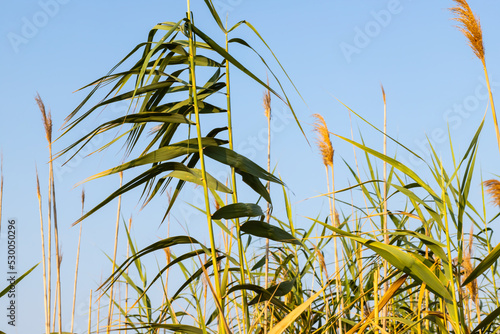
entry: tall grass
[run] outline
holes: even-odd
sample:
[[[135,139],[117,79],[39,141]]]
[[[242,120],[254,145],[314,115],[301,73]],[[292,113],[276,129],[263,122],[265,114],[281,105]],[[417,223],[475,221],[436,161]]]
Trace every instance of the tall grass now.
[[[52,223],[54,229],[53,233],[54,237],[55,259],[56,271],[56,289],[55,294],[52,331],[54,331],[57,318],[58,334],[62,334],[62,312],[61,273],[62,254],[60,253],[59,236],[55,183],[54,176],[52,143],[53,145],[53,129],[51,113],[47,111],[44,103],[38,93],[35,99],[40,110],[46,138],[49,150],[49,170],[48,183],[49,183],[47,200],[48,208],[48,217],[47,221],[48,229],[48,238],[47,271],[47,310],[48,325],[46,329],[48,331],[50,327],[51,288],[52,284]]]
[[[117,264],[117,243],[121,210],[117,214],[111,271],[100,287],[95,332],[100,332],[102,322],[107,332],[115,329],[140,333],[347,333],[495,333],[500,325],[496,280],[499,274],[496,267],[500,246],[492,247],[494,218],[486,216],[484,186],[500,207],[500,181],[489,180],[481,188],[483,198],[479,205],[470,196],[475,186],[475,168],[483,122],[474,133],[464,154],[459,157],[451,144],[452,167],[430,145],[430,159],[424,159],[393,138],[387,131],[387,101],[383,87],[384,116],[383,129],[377,128],[347,106],[345,111],[357,117],[383,136],[382,150],[367,144],[362,137],[350,139],[329,130],[324,118],[316,113],[312,131],[318,135],[318,143],[326,175],[326,193],[306,201],[328,200],[328,212],[297,219],[285,183],[271,171],[271,96],[280,101],[295,115],[279,77],[289,77],[278,62],[279,74],[258,52],[256,59],[269,71],[276,90],[231,54],[236,47],[254,54],[258,49],[238,36],[239,27],[247,27],[267,51],[274,55],[260,34],[249,22],[243,21],[231,27],[223,24],[211,0],[204,2],[219,30],[209,37],[194,20],[188,0],[186,17],[176,22],[162,22],[152,29],[146,41],[138,45],[106,75],[85,87],[92,89],[86,98],[68,117],[63,134],[71,132],[93,113],[110,104],[122,101],[131,102],[127,114],[102,124],[61,152],[60,156],[75,148],[79,151],[97,136],[114,129],[125,142],[125,155],[129,160],[86,179],[88,181],[119,173],[120,186],[89,211],[83,213],[77,224],[113,200],[142,186],[144,205],[167,192],[168,206],[163,216],[168,226],[171,211],[187,183],[203,186],[204,205],[198,209],[206,215],[208,246],[189,235],[170,235],[141,249],[133,241],[130,221],[124,229],[127,239],[127,260]],[[235,146],[230,73],[235,69],[265,89],[264,102],[268,131],[267,168],[263,168],[234,150]],[[59,248],[52,163],[50,115],[37,97],[46,130],[50,157],[48,231],[44,229],[40,191],[37,179],[40,204],[46,333],[57,323],[50,318],[57,315],[58,331],[62,328]],[[465,1],[454,0],[456,7],[451,9],[487,73],[479,21]],[[355,163],[345,162],[351,186],[339,190],[335,183],[335,168],[340,162],[335,160],[331,137],[354,146]],[[387,150],[389,142],[423,161],[425,168],[415,170],[405,165]],[[57,259],[56,302],[51,291],[52,236],[53,232]],[[164,251],[166,261],[157,268],[146,267],[142,259],[158,251]],[[253,201],[241,202],[237,192],[245,186],[252,191]],[[230,175],[227,182],[214,178],[213,163]],[[89,107],[92,97],[100,89],[107,89],[104,99]],[[109,301],[104,322],[100,317],[100,302],[105,296]],[[500,140],[491,90],[488,85],[495,128],[500,150]],[[117,284],[125,284],[125,299],[116,296]],[[279,211],[274,209],[273,200],[279,196],[284,205]],[[180,281],[170,279],[173,268],[185,278]],[[281,186],[281,191],[270,191],[270,182]],[[160,299],[151,296],[158,287],[163,293]],[[132,58],[137,62],[125,69],[124,63]],[[265,246],[261,248],[251,241],[262,240]],[[93,327],[89,309],[88,333]],[[226,112],[225,120],[214,116]],[[221,93],[226,99],[211,98]],[[103,146],[116,145],[114,140]]]

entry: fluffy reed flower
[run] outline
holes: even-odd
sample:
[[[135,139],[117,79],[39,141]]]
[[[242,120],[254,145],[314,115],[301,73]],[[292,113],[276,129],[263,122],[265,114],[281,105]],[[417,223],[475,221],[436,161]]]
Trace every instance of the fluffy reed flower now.
[[[384,105],[386,105],[386,96],[384,88],[382,84],[381,85],[380,84],[383,98]]]
[[[315,251],[318,257],[318,260],[321,267],[324,272],[326,277],[329,277],[327,268],[326,264],[325,259],[321,250],[316,248]]]
[[[490,196],[493,204],[494,204],[500,207],[500,181],[493,179],[488,180],[484,181],[484,185],[486,186],[486,191]]]
[[[311,115],[317,120],[313,125],[314,127],[314,131],[318,133],[319,137],[317,141],[317,144],[323,157],[323,163],[327,166],[333,166],[333,158],[334,152],[330,138],[329,132],[325,121],[323,117],[319,114],[315,114]]]
[[[39,94],[37,92],[37,97],[36,95],[35,99],[40,110],[42,114],[43,125],[44,125],[46,137],[49,143],[53,142],[52,141],[51,139],[52,137],[52,122],[51,115],[50,111],[46,112],[45,106]]]
[[[479,19],[472,11],[466,0],[454,0],[457,6],[449,9],[455,16],[453,19],[457,21],[460,24],[456,27],[467,37],[470,46],[475,54],[480,60],[484,62],[484,50],[482,32]]]
[[[271,95],[269,90],[268,89],[265,93],[264,91],[263,101],[263,105],[266,118],[271,118]]]
[[[81,196],[82,210],[82,214],[83,214],[85,199],[85,191],[83,187],[82,189]]]

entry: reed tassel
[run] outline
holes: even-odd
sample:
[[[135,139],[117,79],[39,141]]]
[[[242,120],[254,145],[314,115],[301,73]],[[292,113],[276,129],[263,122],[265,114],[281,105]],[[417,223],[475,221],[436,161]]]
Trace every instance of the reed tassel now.
[[[482,64],[487,85],[489,97],[497,142],[500,153],[500,132],[493,98],[485,58],[485,52],[481,24],[478,16],[474,14],[466,0],[452,0],[456,3],[455,7],[450,8],[450,11],[456,16],[452,19],[458,22],[458,30],[464,34],[468,41],[469,45]]]
[[[336,211],[335,204],[335,198],[334,165],[333,161],[334,155],[334,150],[330,138],[329,132],[324,118],[319,114],[313,114],[313,116],[316,120],[313,125],[314,131],[318,133],[317,145],[321,153],[323,159],[323,163],[325,167],[328,191],[331,196],[328,196],[330,209],[330,219],[333,227],[337,227]],[[340,289],[340,269],[338,255],[337,234],[333,231],[334,250],[336,297],[336,304],[339,309],[339,313],[342,312],[342,307],[343,301],[340,297],[341,292]],[[343,328],[341,320],[339,316],[338,325],[339,333],[343,334]],[[330,184],[329,173],[331,171],[331,182]]]

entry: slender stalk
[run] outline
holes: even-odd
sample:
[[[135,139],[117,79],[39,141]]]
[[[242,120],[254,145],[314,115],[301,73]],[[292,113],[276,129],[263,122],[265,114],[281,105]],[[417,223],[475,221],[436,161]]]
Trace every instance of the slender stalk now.
[[[446,240],[448,263],[448,269],[451,277],[449,277],[451,285],[453,301],[453,310],[449,310],[455,313],[454,316],[455,319],[458,319],[459,314],[458,310],[458,306],[456,298],[456,292],[455,281],[453,275],[453,271],[451,249],[451,239],[450,232],[448,224],[448,220],[446,202],[446,193],[443,168],[442,161],[440,161],[441,174],[442,200],[443,210],[442,208],[442,213],[444,216],[445,226]]]
[[[126,284],[125,287],[125,307],[126,313],[127,315],[129,310],[128,307],[128,295],[129,289],[128,291],[129,284]],[[127,258],[129,258],[130,254],[130,240],[131,239],[127,238]],[[130,234],[132,221],[132,217],[129,218],[128,230],[128,234]],[[127,276],[129,272],[129,269],[127,266],[126,272]]]
[[[195,61],[194,63],[195,54],[194,35],[193,37],[192,26],[193,22],[190,7],[190,0],[187,0],[187,18],[189,22],[188,36],[189,42],[189,69],[191,89],[190,90],[190,97],[193,103],[194,110],[195,114],[197,135],[198,150],[202,175],[202,179],[205,203],[205,208],[210,240],[212,261],[214,273],[214,278],[217,302],[219,302],[223,309],[222,295],[218,270],[214,233],[210,210],[210,205],[206,172],[206,169],[203,150],[200,118],[196,84]],[[222,333],[226,332],[221,320],[224,316],[221,312],[219,315],[219,332]]]
[[[383,165],[383,209],[384,211],[382,216],[383,222],[383,229],[384,243],[389,245],[389,237],[387,225],[387,164],[384,160]],[[383,150],[383,154],[387,156],[387,107],[385,90],[381,84],[384,106],[384,131]],[[386,328],[386,319],[388,315],[388,305],[385,305],[382,311],[383,320],[382,323],[382,327],[385,332]],[[388,262],[384,259],[384,279],[386,279],[388,275]],[[386,280],[384,283],[384,289],[383,287],[384,294],[388,291],[389,287],[389,282]]]
[[[90,334],[91,332],[91,317],[92,307],[91,309],[92,301],[92,288],[90,291],[89,302],[88,319],[88,329],[87,333]]]
[[[267,139],[267,169],[268,173],[271,173],[271,95],[268,89],[264,95],[263,104],[265,110],[265,114],[267,121],[268,136]],[[265,259],[265,288],[268,289],[269,263],[269,239],[266,238]],[[268,313],[268,309],[269,308],[265,307],[264,314],[265,323],[264,328],[264,334],[267,334],[268,327],[267,323]],[[269,201],[267,204],[266,217],[266,221],[269,225],[270,222],[271,208]],[[270,192],[270,181],[267,181],[266,187],[269,194]],[[269,79],[267,79],[267,83],[269,87]]]
[[[1,221],[2,213],[3,193],[4,178],[3,175],[3,154],[0,154],[0,233],[1,231],[1,225],[2,219]]]
[[[337,234],[334,232],[332,232],[332,235],[334,243],[334,255],[335,275],[336,297],[336,304],[339,309],[338,313],[342,312],[341,304],[340,299],[340,273],[337,247],[338,249],[337,240]],[[326,176],[329,195],[331,193],[333,197],[329,197],[330,214],[332,225],[333,227],[337,227],[336,224],[334,197],[335,195],[333,194],[334,190],[330,188],[329,171],[328,165],[325,165]],[[339,318],[338,327],[342,334],[342,324]],[[333,167],[332,169],[332,179],[333,177]]]
[[[58,291],[56,288],[54,299],[55,299],[54,303],[53,314],[52,328],[52,332],[55,332],[56,324],[57,307],[58,305]]]
[[[500,132],[498,124],[496,112],[490,84],[490,82],[486,65],[484,58],[482,60],[483,69],[484,69],[485,78],[487,85],[489,95],[489,99],[491,107],[494,125],[497,142],[498,147],[500,153]]]
[[[343,311],[344,306],[344,302],[341,289],[341,284],[340,271],[338,251],[337,238],[336,233],[334,236],[334,247],[335,251],[334,255],[335,259],[335,267],[337,283],[336,284],[337,302],[340,298],[340,310]],[[331,178],[331,187],[332,185],[331,191],[332,195],[331,197],[332,219],[332,223],[334,227],[338,227],[338,223],[336,207],[335,198],[335,179],[333,157],[332,159],[332,165],[330,166]],[[343,325],[340,317],[339,319],[339,333],[342,334],[343,332]],[[342,251],[342,260],[344,263],[343,255]]]
[[[226,97],[227,111],[228,133],[229,149],[233,151],[234,145],[232,119],[230,74],[230,65],[228,61],[225,62],[226,80]],[[245,284],[247,276],[245,272],[246,256],[244,250],[243,241],[241,235],[239,218],[235,218],[235,223],[239,258],[240,284]],[[244,333],[246,333],[250,327],[250,317],[247,302],[247,290],[242,290],[242,303],[244,322],[245,324],[244,329]],[[237,190],[236,175],[234,167],[231,167],[231,182],[233,186],[232,200],[234,204],[238,202]],[[229,43],[227,27],[227,23],[226,21],[225,42],[225,46],[226,52],[229,52]],[[247,274],[250,278],[250,273]]]
[[[378,332],[379,312],[378,304],[379,304],[378,288],[379,282],[379,270],[378,266],[377,266],[374,271],[374,280],[373,284],[374,292],[373,290],[374,300],[374,333],[377,334]]]
[[[362,318],[365,307],[364,287],[363,276],[363,268],[362,257],[363,251],[361,245],[359,245],[359,256],[358,261],[359,275],[360,297],[361,295],[360,302],[360,318]],[[352,145],[356,170],[358,177],[361,181],[359,167],[356,150],[356,146]],[[349,112],[350,130],[351,135],[351,139],[354,141],[351,112]],[[368,210],[367,200],[364,192],[362,192],[365,206]],[[360,231],[357,233],[361,233],[361,226],[358,226],[357,231]],[[357,225],[362,225],[361,223]],[[371,222],[371,218],[370,219]]]
[[[51,161],[50,164],[50,177],[52,185],[52,193],[53,203],[52,201],[54,216],[54,230],[56,253],[57,265],[56,270],[56,286],[58,298],[57,302],[58,304],[58,328],[59,334],[62,334],[62,304],[61,281],[61,274],[60,270],[62,259],[62,255],[60,254],[59,239],[56,204],[55,187],[53,174],[52,153],[52,144],[49,147]]]
[[[116,260],[118,240],[119,230],[119,225],[121,210],[121,194],[118,198],[118,203],[116,221],[115,230],[114,247],[113,251],[112,270],[111,272],[114,272],[116,265]],[[114,302],[113,304],[114,292],[114,284],[112,284],[110,288],[109,303],[108,307],[107,328],[106,333],[109,334],[111,325],[113,310]],[[119,172],[120,180],[120,188],[123,184],[123,172]]]
[[[48,304],[50,310],[51,282],[51,231],[52,217],[54,222],[54,236],[56,256],[56,289],[57,303],[58,307],[57,311],[58,315],[59,334],[63,333],[62,332],[61,283],[60,280],[60,266],[62,258],[59,253],[58,227],[57,220],[57,211],[55,193],[55,186],[53,168],[52,139],[52,120],[50,111],[47,112],[44,104],[39,94],[38,93],[35,99],[41,112],[46,138],[49,148],[49,185],[48,208],[48,260],[49,264],[48,273],[48,280],[47,284],[49,288],[48,297],[49,297]]]
[[[43,220],[42,207],[42,203],[39,180],[38,173],[36,170],[37,194],[39,206],[40,222],[41,239],[42,251],[42,257],[43,275],[44,297],[44,306],[45,324],[45,328],[46,334],[50,334],[50,305],[48,305],[48,298],[47,291],[48,293],[47,278],[47,269],[45,249],[45,237]]]
[[[100,304],[101,298],[98,298],[97,313],[97,317],[96,322],[97,320],[96,327],[96,334],[99,334],[100,330]]]
[[[77,281],[78,276],[79,262],[80,248],[82,231],[83,223],[80,223],[79,238],[78,240],[77,251],[75,268],[74,287],[73,292],[72,313],[71,324],[71,328],[70,332],[73,333],[74,323],[75,307],[76,303]],[[84,211],[85,193],[83,189],[82,190],[81,200],[82,204],[82,215],[83,217]]]

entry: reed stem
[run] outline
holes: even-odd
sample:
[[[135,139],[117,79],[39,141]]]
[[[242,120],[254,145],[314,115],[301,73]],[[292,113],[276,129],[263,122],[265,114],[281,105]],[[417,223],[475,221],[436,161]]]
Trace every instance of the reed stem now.
[[[202,143],[202,138],[197,91],[195,64],[195,51],[196,53],[192,28],[193,22],[190,7],[190,0],[187,0],[187,18],[189,22],[188,36],[189,42],[189,58],[190,90],[190,97],[193,104],[195,115],[198,147],[198,151],[200,162],[204,195],[205,203],[205,208],[209,233],[213,269],[217,302],[221,305],[222,309],[224,309],[218,269],[214,234],[211,213],[206,172],[203,148]],[[219,332],[223,334],[226,333],[223,323],[224,314],[220,313],[219,316]]]
[[[45,248],[45,237],[43,220],[42,207],[42,201],[38,173],[36,170],[37,192],[38,202],[39,206],[40,222],[41,240],[42,250],[42,259],[43,275],[44,297],[44,304],[45,326],[45,330],[46,334],[50,334],[50,305],[48,305],[48,300],[47,269]]]
[[[234,147],[232,116],[231,96],[230,73],[230,66],[229,61],[225,61],[226,81],[226,97],[227,113],[228,133],[229,149],[233,151]],[[247,275],[246,270],[246,259],[240,227],[240,219],[236,217],[235,222],[239,261],[239,271],[240,279],[239,277],[240,284],[245,284]],[[245,334],[250,327],[250,316],[247,299],[247,291],[243,290],[241,295],[243,312],[244,326],[243,326]],[[232,198],[233,204],[238,202],[237,190],[236,175],[234,167],[231,167],[231,182],[233,187]],[[225,42],[225,48],[226,52],[229,52],[229,41],[227,27],[227,23],[226,21]],[[247,274],[250,278],[250,273]]]
[[[118,203],[116,219],[115,230],[114,244],[112,264],[112,268],[111,272],[115,272],[118,241],[119,229],[119,225],[121,210],[121,194],[118,198]],[[107,328],[106,332],[109,334],[111,329],[111,325],[113,313],[114,301],[113,303],[114,297],[114,284],[112,284],[110,288],[109,300],[108,311],[107,324]],[[120,189],[123,184],[123,172],[119,172],[120,182]]]
[[[77,251],[75,268],[74,285],[73,294],[72,311],[71,324],[71,328],[70,332],[73,333],[74,323],[75,312],[76,300],[77,287],[77,283],[79,264],[80,247],[83,223],[80,223],[79,237],[78,240]],[[82,190],[81,199],[82,205],[81,212],[83,217],[84,211],[85,193],[83,189]]]
[[[383,213],[382,217],[383,221],[383,229],[384,243],[388,245],[389,243],[389,237],[387,223],[387,165],[386,161],[383,161]],[[385,91],[382,85],[381,85],[384,107],[384,128],[383,153],[385,157],[387,154],[387,109],[386,96]],[[383,290],[384,294],[388,292],[389,286],[389,282],[385,280],[388,276],[388,263],[385,259],[383,264],[384,272],[384,281],[385,279]],[[386,319],[388,315],[388,305],[385,305],[382,311],[383,320],[382,321],[382,327],[385,332],[387,323]]]

